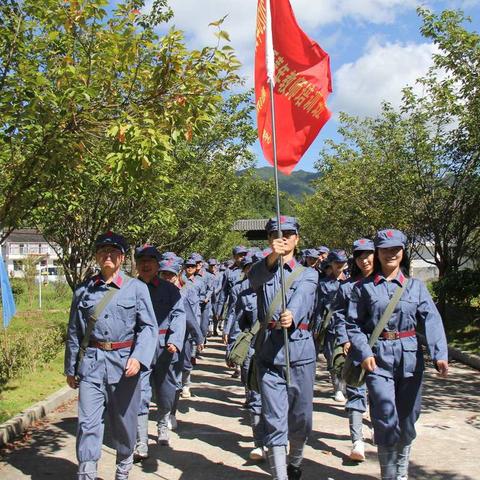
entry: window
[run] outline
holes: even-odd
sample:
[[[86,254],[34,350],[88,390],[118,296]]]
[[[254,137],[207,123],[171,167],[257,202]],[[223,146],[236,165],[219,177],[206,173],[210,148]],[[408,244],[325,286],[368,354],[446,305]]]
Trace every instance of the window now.
[[[12,243],[9,245],[9,249],[10,255],[19,255],[20,253],[20,245],[15,243]]]

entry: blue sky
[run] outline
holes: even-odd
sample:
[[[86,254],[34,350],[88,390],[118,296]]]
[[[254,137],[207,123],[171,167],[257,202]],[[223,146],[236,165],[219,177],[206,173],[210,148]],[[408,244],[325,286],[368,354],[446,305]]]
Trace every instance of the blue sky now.
[[[472,17],[471,29],[480,31],[480,0],[428,0],[420,2],[416,0],[291,0],[291,4],[301,28],[327,51],[331,58],[334,91],[328,103],[334,117],[328,122],[296,168],[312,171],[320,150],[328,138],[338,139],[336,117],[340,111],[362,116],[372,116],[379,112],[382,99],[398,105],[401,99],[401,91],[404,86],[414,84],[416,78],[425,75],[432,62],[435,47],[419,33],[420,22],[415,10],[417,6],[423,5],[437,12],[447,9],[461,9]],[[242,71],[247,87],[253,87],[253,55],[257,0],[169,0],[175,14],[172,24],[184,31],[190,47],[199,48],[216,42],[214,31],[208,24],[228,14],[223,27],[230,33],[232,44],[243,64]],[[257,144],[255,148],[258,158],[258,166],[268,165],[263,158],[260,148]]]

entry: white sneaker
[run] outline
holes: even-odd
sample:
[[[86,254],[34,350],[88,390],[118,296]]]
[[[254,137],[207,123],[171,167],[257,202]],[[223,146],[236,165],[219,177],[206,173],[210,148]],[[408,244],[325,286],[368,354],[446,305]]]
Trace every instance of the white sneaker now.
[[[340,390],[339,390],[335,392],[334,399],[337,402],[341,403],[345,403],[346,399],[342,391]]]
[[[159,429],[158,432],[158,437],[157,441],[158,445],[161,445],[168,446],[170,442],[169,431],[167,427],[162,425]]]
[[[362,440],[358,440],[353,443],[353,444],[351,452],[349,458],[354,461],[361,462],[365,461],[365,445],[363,441]]]
[[[265,451],[264,449],[260,447],[255,447],[249,454],[249,459],[255,461],[263,461],[265,458]]]
[[[187,386],[183,387],[181,394],[181,398],[191,398],[191,396],[190,387],[185,387]]]
[[[177,429],[178,425],[177,420],[175,415],[171,414],[170,415],[168,421],[168,426],[169,430],[175,431]]]

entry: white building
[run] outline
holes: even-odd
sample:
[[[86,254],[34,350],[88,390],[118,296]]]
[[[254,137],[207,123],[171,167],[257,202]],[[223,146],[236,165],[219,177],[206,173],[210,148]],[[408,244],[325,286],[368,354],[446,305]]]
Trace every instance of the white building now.
[[[8,273],[10,277],[24,277],[24,263],[26,258],[34,256],[38,257],[39,261],[37,267],[38,272],[41,268],[43,274],[48,274],[49,278],[57,275],[57,268],[60,264],[58,257],[54,250],[46,241],[39,231],[35,229],[19,229],[13,231],[6,239],[1,246],[1,251]]]

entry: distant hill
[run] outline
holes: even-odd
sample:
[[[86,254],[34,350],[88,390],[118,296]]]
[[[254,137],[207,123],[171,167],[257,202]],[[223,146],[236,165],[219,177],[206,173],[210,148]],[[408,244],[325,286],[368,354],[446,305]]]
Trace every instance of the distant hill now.
[[[293,171],[290,177],[279,172],[279,179],[280,189],[296,197],[300,197],[303,193],[312,194],[314,190],[311,185],[311,182],[319,177],[318,173],[304,171],[304,170]],[[274,175],[273,167],[262,167],[260,168],[253,168],[254,174],[264,180],[268,180],[273,179]]]

